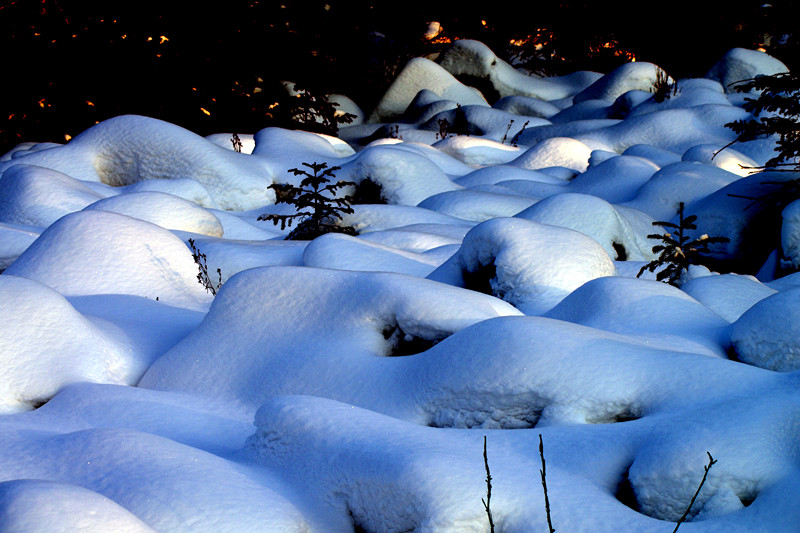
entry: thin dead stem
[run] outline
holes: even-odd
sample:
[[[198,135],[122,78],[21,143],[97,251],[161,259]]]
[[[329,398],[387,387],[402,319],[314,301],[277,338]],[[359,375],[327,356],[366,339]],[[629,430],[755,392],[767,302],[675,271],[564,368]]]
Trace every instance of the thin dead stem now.
[[[555,530],[552,525],[551,515],[546,480],[546,465],[544,456],[542,435],[539,433],[539,449],[542,467],[540,471],[544,495],[545,508],[549,531],[549,533],[555,533]]]
[[[713,458],[709,452],[707,452],[709,460],[708,464],[704,468],[704,474],[700,484],[699,485],[686,510],[682,516],[678,521],[672,533],[676,533],[681,524],[685,521],[704,484],[705,483],[709,472],[711,468],[717,461],[713,459]]]
[[[488,518],[490,529],[490,533],[494,533],[494,525],[492,513],[490,508],[490,504],[492,488],[491,482],[492,478],[490,472],[487,453],[487,439],[484,435],[483,454],[484,462],[486,473],[487,494],[486,499],[481,500],[484,506]]]

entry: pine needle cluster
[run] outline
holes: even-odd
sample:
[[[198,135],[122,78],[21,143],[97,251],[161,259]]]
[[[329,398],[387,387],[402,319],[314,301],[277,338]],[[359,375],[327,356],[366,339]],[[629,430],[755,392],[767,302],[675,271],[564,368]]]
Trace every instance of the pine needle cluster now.
[[[708,245],[730,241],[725,237],[709,237],[706,233],[693,240],[686,232],[696,229],[696,214],[684,218],[684,203],[680,202],[678,210],[678,224],[664,221],[656,221],[651,224],[673,231],[668,231],[662,234],[651,234],[647,237],[662,242],[652,248],[653,253],[659,253],[658,257],[641,268],[637,275],[638,278],[646,271],[654,272],[659,269],[656,275],[656,279],[678,287],[683,271],[687,271],[690,264],[697,263],[703,253],[709,253]]]
[[[768,76],[759,76],[755,78],[738,82],[734,87],[738,92],[761,91],[758,99],[746,98],[744,108],[753,114],[753,119],[736,121],[725,125],[739,135],[735,142],[743,142],[767,135],[778,135],[775,151],[779,154],[765,163],[765,167],[758,167],[759,170],[787,167],[792,171],[800,171],[800,75],[787,72]]]

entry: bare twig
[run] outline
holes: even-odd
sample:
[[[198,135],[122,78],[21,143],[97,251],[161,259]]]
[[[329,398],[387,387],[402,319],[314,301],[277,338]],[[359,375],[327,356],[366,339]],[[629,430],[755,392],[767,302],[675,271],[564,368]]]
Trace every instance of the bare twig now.
[[[718,150],[716,150],[713,154],[711,158],[712,161],[719,153],[723,151],[727,148],[740,141],[739,140],[738,138],[737,138],[724,146]]]
[[[234,151],[238,153],[241,153],[243,148],[243,144],[240,139],[237,133],[233,133],[232,135],[231,142],[233,146]]]
[[[552,525],[549,501],[546,480],[546,467],[543,449],[543,444],[542,435],[539,433],[539,449],[542,467],[540,471],[544,494],[545,508],[549,531],[549,533],[556,533]]]
[[[699,485],[686,510],[682,516],[678,521],[673,531],[673,533],[677,532],[680,526],[686,519],[707,478],[709,472],[711,468],[717,461],[713,459],[713,458],[709,452],[707,452],[709,460],[708,464],[704,468],[704,474],[700,484]]]
[[[507,127],[506,131],[501,141],[501,144],[505,144],[507,137],[509,131],[515,120],[511,119],[508,124]]]
[[[510,145],[514,147],[517,147],[517,143],[520,136],[526,128],[530,121],[531,120],[529,120],[524,123],[522,127],[515,135],[511,140]]]
[[[200,252],[195,245],[195,241],[189,238],[188,242],[190,246],[193,258],[198,267],[199,272],[197,276],[198,282],[210,293],[215,296],[222,285],[222,277],[220,267],[216,271],[220,280],[216,285],[212,282],[209,276],[207,266],[207,259],[206,255]]]
[[[483,455],[486,473],[487,495],[485,500],[481,500],[484,506],[488,518],[490,529],[490,533],[494,533],[494,525],[492,513],[490,507],[491,493],[492,489],[491,482],[492,477],[491,476],[488,462],[487,449],[487,441],[486,436],[484,436]]]

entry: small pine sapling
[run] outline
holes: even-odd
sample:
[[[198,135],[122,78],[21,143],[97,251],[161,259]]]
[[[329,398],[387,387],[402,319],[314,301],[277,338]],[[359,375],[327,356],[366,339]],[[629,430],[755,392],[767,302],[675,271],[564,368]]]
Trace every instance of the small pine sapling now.
[[[296,219],[300,220],[296,228],[286,236],[286,240],[310,240],[326,233],[334,232],[356,235],[355,229],[349,226],[341,226],[336,223],[343,219],[343,214],[353,213],[351,196],[335,197],[336,190],[348,186],[356,186],[354,182],[347,181],[329,182],[335,176],[334,172],[341,168],[336,166],[328,168],[326,163],[304,163],[303,165],[311,169],[313,173],[298,168],[288,169],[291,174],[305,176],[298,187],[282,184],[273,184],[269,186],[276,191],[276,203],[287,203],[295,206],[299,212],[289,215],[266,214],[258,216],[258,220],[270,220],[276,225],[280,223],[282,231]]]
[[[744,108],[757,118],[732,122],[725,125],[739,135],[737,139],[725,146],[720,151],[737,142],[745,142],[762,136],[777,135],[775,151],[779,153],[762,167],[754,167],[754,170],[773,170],[800,171],[800,75],[786,72],[768,76],[760,76],[733,84],[734,91],[743,92],[755,90],[761,91],[757,99],[745,98]]]
[[[198,267],[199,272],[197,276],[198,282],[210,293],[215,296],[222,285],[222,279],[221,270],[219,267],[216,271],[218,275],[218,281],[216,284],[210,280],[208,272],[206,255],[200,252],[197,248],[193,239],[189,239],[188,242],[189,243],[193,258]]]
[[[656,275],[658,281],[662,281],[678,287],[682,273],[688,269],[689,265],[696,262],[703,253],[709,253],[709,244],[728,242],[728,237],[710,237],[704,234],[693,240],[686,234],[687,230],[697,230],[695,222],[697,218],[695,215],[684,217],[684,203],[680,202],[678,210],[679,224],[663,221],[652,222],[652,225],[675,231],[661,234],[649,234],[648,238],[662,241],[662,244],[657,245],[652,248],[653,253],[659,253],[658,257],[641,268],[637,275],[637,279],[646,271],[655,272],[657,268],[664,267]]]

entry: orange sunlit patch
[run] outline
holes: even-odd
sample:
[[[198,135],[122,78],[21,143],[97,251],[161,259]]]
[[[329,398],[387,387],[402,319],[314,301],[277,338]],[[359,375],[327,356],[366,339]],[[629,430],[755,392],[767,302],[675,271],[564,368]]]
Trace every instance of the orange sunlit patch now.
[[[200,109],[205,115],[209,116],[212,114],[209,111],[204,108],[201,107]]]
[[[87,100],[86,103],[89,107],[90,106],[94,107],[96,105],[92,102]]]

